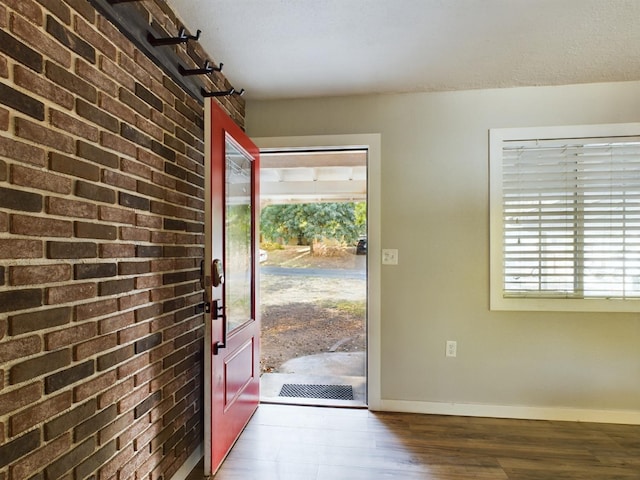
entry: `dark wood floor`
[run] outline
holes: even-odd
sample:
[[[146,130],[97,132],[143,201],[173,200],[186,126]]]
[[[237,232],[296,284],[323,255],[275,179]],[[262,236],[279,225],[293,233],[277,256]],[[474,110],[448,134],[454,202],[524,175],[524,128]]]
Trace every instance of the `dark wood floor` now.
[[[419,480],[505,479],[512,480],[587,480],[640,479],[640,426],[563,422],[514,420],[369,412],[364,410],[268,405],[262,404],[216,476],[214,480],[376,480],[380,479]],[[189,480],[202,479],[201,467],[190,475]]]

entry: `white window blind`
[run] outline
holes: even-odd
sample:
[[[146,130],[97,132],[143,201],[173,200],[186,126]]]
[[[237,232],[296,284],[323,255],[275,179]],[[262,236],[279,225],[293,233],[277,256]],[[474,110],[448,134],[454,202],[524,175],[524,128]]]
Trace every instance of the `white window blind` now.
[[[502,298],[575,299],[594,299],[615,300],[640,299],[640,135],[621,135],[593,136],[592,130],[589,136],[526,138],[501,138],[498,146],[492,145],[492,154],[499,153],[500,178],[496,179],[493,171],[496,158],[492,158],[492,190],[496,188],[500,193],[492,191],[492,201],[500,202],[500,238],[492,231],[492,242],[500,241],[500,284]],[[492,277],[492,288],[499,287]],[[492,216],[498,213],[492,207]]]

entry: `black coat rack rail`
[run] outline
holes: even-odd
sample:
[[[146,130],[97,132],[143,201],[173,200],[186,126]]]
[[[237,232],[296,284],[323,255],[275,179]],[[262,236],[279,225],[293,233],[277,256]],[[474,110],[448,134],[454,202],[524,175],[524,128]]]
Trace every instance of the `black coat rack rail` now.
[[[203,67],[198,69],[187,69],[180,65],[179,65],[178,69],[180,73],[184,76],[197,75],[204,75],[209,74],[213,72],[222,72],[223,63],[220,63],[217,67],[211,64],[209,60],[206,60]]]
[[[201,90],[201,94],[205,97],[219,97],[233,95],[238,95],[240,96],[244,94],[244,88],[237,92],[233,87],[225,91],[207,91],[204,89]]]
[[[154,22],[150,25],[147,18],[134,3],[142,0],[89,0],[92,5],[109,20],[128,38],[184,90],[201,103],[208,97],[219,97],[244,94],[244,89],[237,90],[233,87],[223,91],[208,91],[199,79],[200,76],[213,74],[222,71],[222,62],[216,67],[210,60],[206,60],[201,68],[186,68],[180,62],[180,58],[174,48],[161,48],[167,46],[185,44],[190,41],[199,41],[202,32],[198,29],[195,35],[191,35],[184,26],[180,28],[177,36],[168,36],[162,27]]]

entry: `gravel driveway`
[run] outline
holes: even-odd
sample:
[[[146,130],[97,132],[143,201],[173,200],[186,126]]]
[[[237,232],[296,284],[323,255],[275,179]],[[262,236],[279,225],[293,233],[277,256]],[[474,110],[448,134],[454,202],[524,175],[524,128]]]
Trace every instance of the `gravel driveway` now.
[[[329,276],[305,275],[303,271],[295,275],[277,275],[266,273],[267,268],[261,274],[260,300],[262,317],[261,364],[262,372],[277,372],[280,365],[289,359],[331,351],[344,352],[364,351],[366,343],[365,326],[366,282],[364,278],[342,278],[333,274]],[[346,273],[358,269],[358,263],[364,266],[364,257],[347,253],[341,262],[339,258],[315,258],[302,256],[305,263],[302,267],[293,264],[290,260],[295,252],[289,251],[289,262],[269,252],[270,265],[283,265],[291,268],[328,268],[334,270],[336,266],[345,265],[352,268],[342,269]]]

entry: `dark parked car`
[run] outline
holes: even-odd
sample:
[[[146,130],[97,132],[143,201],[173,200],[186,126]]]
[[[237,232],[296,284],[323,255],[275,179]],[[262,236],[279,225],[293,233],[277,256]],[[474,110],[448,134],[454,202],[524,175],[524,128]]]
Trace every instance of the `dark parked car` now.
[[[356,254],[359,255],[366,255],[367,253],[367,239],[365,236],[364,238],[360,238],[357,244],[356,249]]]

